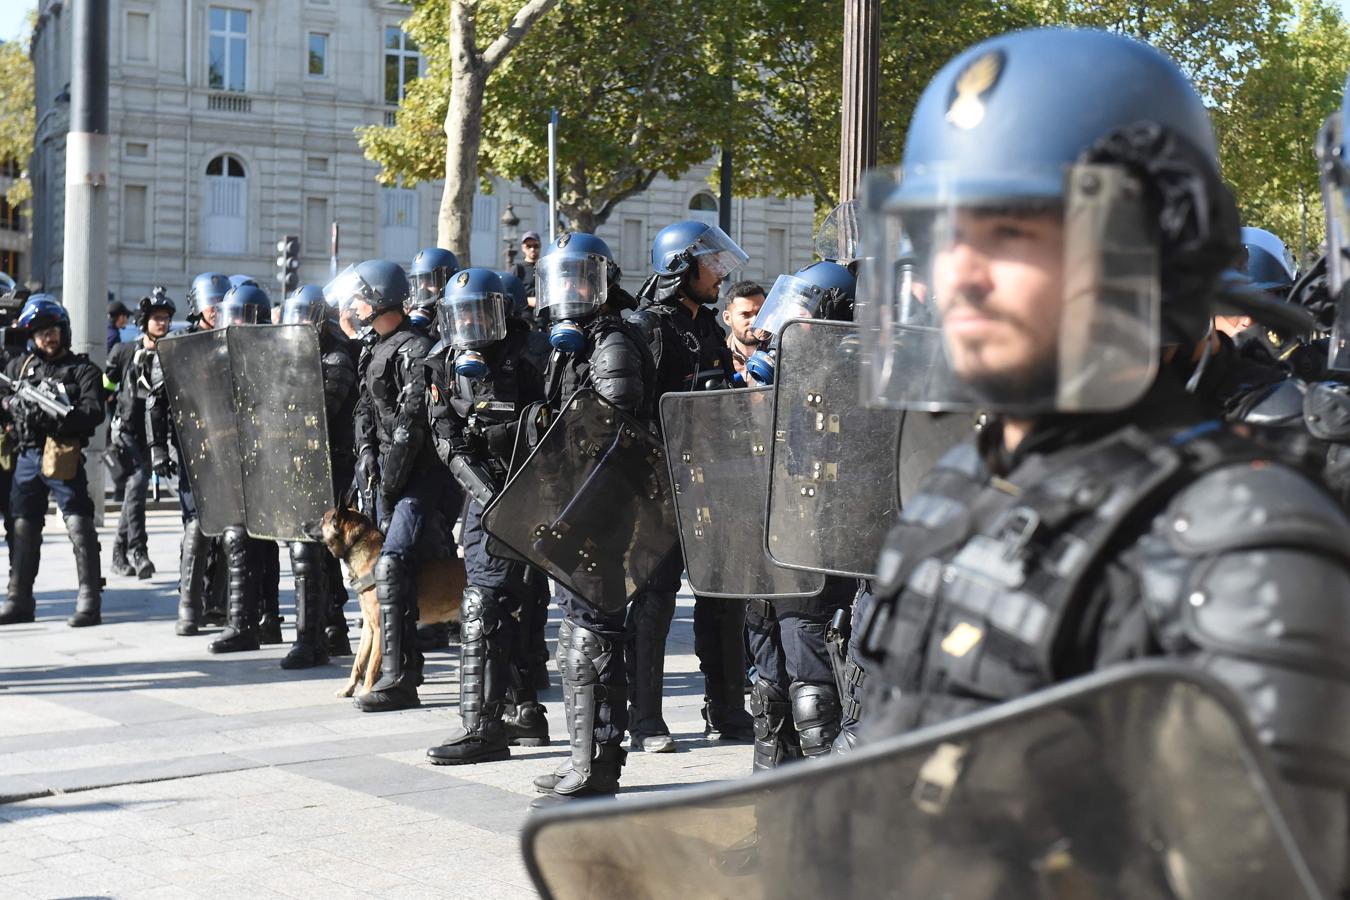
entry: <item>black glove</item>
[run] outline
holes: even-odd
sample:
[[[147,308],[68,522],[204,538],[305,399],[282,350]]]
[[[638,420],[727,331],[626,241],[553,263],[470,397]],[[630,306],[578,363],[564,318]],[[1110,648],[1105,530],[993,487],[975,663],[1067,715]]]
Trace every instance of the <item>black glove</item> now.
[[[360,451],[356,465],[356,470],[359,488],[364,491],[369,489],[371,485],[379,481],[379,468],[376,454],[373,449],[367,448]]]
[[[151,446],[151,466],[155,474],[161,478],[170,478],[177,475],[178,468],[176,463],[167,449],[159,446]]]

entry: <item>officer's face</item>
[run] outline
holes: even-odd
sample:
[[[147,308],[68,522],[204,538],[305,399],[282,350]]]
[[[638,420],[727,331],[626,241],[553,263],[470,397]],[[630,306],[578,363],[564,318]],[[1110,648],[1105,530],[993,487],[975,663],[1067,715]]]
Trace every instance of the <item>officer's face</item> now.
[[[153,338],[157,339],[167,334],[170,327],[172,317],[170,313],[166,312],[158,312],[151,315],[148,319],[146,325],[146,332]]]
[[[214,306],[209,306],[202,310],[200,318],[203,325],[210,329],[214,329],[217,324],[217,319],[218,307]]]
[[[61,330],[59,326],[51,326],[37,331],[32,334],[32,339],[39,352],[47,356],[53,356],[61,350]]]
[[[751,327],[765,300],[765,294],[756,294],[745,297],[739,297],[732,299],[723,314],[724,323],[730,328],[736,341],[743,346],[757,346],[761,337]]]
[[[942,248],[934,256],[932,289],[940,316],[947,351],[956,374],[964,381],[1002,389],[1000,393],[1017,393],[1053,375],[1063,302],[1063,224],[1058,213],[1013,213],[962,210],[955,213]]]
[[[719,292],[719,288],[722,278],[719,269],[711,265],[705,264],[696,260],[696,272],[690,277],[687,287],[687,291],[694,300],[704,303],[716,302]]]

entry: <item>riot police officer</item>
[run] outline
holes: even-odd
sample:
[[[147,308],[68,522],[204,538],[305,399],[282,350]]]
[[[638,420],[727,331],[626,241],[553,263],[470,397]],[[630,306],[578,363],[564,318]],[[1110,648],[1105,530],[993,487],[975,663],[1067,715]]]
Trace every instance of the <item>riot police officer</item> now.
[[[421,330],[433,338],[437,338],[438,314],[438,305],[449,277],[459,270],[459,262],[454,253],[439,247],[429,247],[419,251],[414,258],[410,269],[411,289],[407,310],[409,320],[413,327]]]
[[[335,308],[326,303],[322,288],[316,285],[302,285],[284,301],[280,324],[308,324],[317,329],[334,497],[341,497],[352,485],[355,467],[354,415],[357,399],[356,360],[349,341],[337,325]],[[292,571],[295,581],[296,641],[279,665],[285,669],[307,668],[325,664],[329,655],[328,631],[335,606],[340,618],[346,598],[337,561],[321,544],[311,541],[293,541],[289,547]]]
[[[494,555],[481,522],[484,508],[505,480],[517,442],[517,424],[527,408],[543,400],[542,373],[532,365],[527,348],[528,326],[508,314],[509,299],[496,272],[469,267],[451,278],[440,304],[439,332],[448,349],[427,363],[430,387],[429,418],[437,454],[469,498],[461,534],[467,577],[461,615],[460,714],[463,728],[426,753],[434,765],[455,765],[506,759],[511,744],[539,745],[548,743],[547,720],[532,686],[513,665],[512,652],[522,607],[534,599],[528,564]],[[508,701],[516,714],[506,719]]]
[[[220,538],[221,555],[224,564],[227,607],[225,628],[219,637],[208,644],[208,650],[216,654],[256,650],[263,644],[273,644],[282,642],[279,608],[279,561],[277,544],[248,536],[242,523],[226,527]],[[232,286],[222,298],[215,312],[215,328],[270,323],[271,302],[265,291],[249,276],[231,276]]]
[[[8,427],[14,432],[18,454],[11,490],[10,507],[14,522],[10,546],[10,572],[7,599],[0,606],[0,624],[32,622],[35,616],[33,585],[38,569],[42,533],[49,495],[53,496],[63,517],[74,552],[78,582],[75,611],[66,623],[72,627],[101,625],[101,570],[93,504],[84,467],[83,448],[103,419],[103,397],[99,368],[84,355],[71,352],[70,319],[64,308],[49,294],[32,294],[15,323],[29,334],[28,352],[6,364],[7,377],[44,392],[69,408],[58,414],[12,391],[0,403]]]
[[[150,427],[150,447],[152,466],[161,477],[169,477],[177,471],[177,493],[184,530],[180,546],[179,606],[175,632],[181,636],[197,635],[207,611],[207,578],[211,558],[212,540],[201,532],[195,500],[187,474],[173,459],[184,460],[184,452],[172,423],[165,389],[160,383],[146,400]],[[188,291],[189,325],[190,330],[207,330],[216,327],[220,304],[231,287],[227,275],[207,271],[195,277]]]
[[[354,321],[370,335],[358,366],[360,377],[356,415],[357,487],[374,492],[385,541],[374,571],[383,638],[380,677],[370,692],[354,699],[358,709],[369,712],[403,709],[420,705],[417,688],[421,682],[422,656],[415,643],[417,604],[413,581],[418,545],[429,525],[442,552],[455,552],[447,518],[458,513],[459,492],[435,454],[428,434],[424,360],[434,341],[409,324],[405,310],[411,287],[402,267],[386,260],[370,260],[349,267],[324,288],[325,298],[341,310],[349,310]]]
[[[548,407],[556,412],[581,388],[589,386],[611,404],[649,423],[654,418],[654,365],[642,334],[619,316],[635,302],[619,285],[620,271],[606,242],[588,233],[572,233],[559,236],[541,257],[536,270],[537,293],[536,310],[550,322],[549,338],[553,351],[544,377]],[[531,803],[536,808],[571,799],[616,794],[626,753],[622,745],[627,723],[627,675],[620,655],[625,628],[625,613],[603,610],[560,584],[556,598],[564,616],[557,640],[557,663],[562,680],[572,754],[552,773],[536,779],[534,783],[545,795]]]
[[[1310,824],[1300,843],[1329,894],[1345,887],[1347,750],[1340,739],[1350,686],[1341,662],[1350,646],[1345,607],[1350,591],[1350,521],[1319,483],[1214,422],[1213,409],[1184,389],[1213,313],[1213,293],[1239,242],[1236,208],[1219,175],[1215,143],[1205,105],[1176,66],[1147,45],[1099,31],[1036,30],[997,37],[966,50],[935,75],[914,110],[900,174],[875,174],[864,183],[869,247],[893,247],[896,230],[905,229],[928,279],[929,326],[910,325],[888,251],[877,256],[877,307],[860,333],[870,355],[867,388],[877,401],[931,409],[986,409],[994,415],[978,436],[947,453],[906,506],[880,557],[874,606],[860,642],[870,661],[862,733],[869,739],[945,721],[1106,666],[1159,654],[1199,667],[1228,686],[1249,714],[1295,802],[1285,808]]]
[[[668,225],[656,235],[651,250],[652,273],[639,292],[642,305],[627,318],[644,334],[657,368],[656,399],[666,393],[729,386],[735,374],[723,331],[711,306],[717,301],[721,282],[749,259],[742,249],[718,227],[691,220]],[[629,609],[624,660],[630,672],[632,706],[631,749],[652,752],[674,752],[675,746],[661,712],[665,648],[683,568],[681,556],[676,552]]]
[[[168,334],[177,307],[161,285],[139,301],[136,324],[143,334],[139,341],[118,343],[109,354],[103,381],[105,389],[114,394],[115,409],[109,455],[124,473],[124,499],[111,559],[114,573],[148,579],[156,569],[148,557],[145,521],[145,502],[151,473],[154,467],[147,426],[147,403],[152,393],[163,382],[156,347],[159,339]]]
[[[850,608],[859,589],[858,580],[829,575],[821,592],[813,597],[750,601],[746,619],[749,645],[757,675],[751,691],[751,708],[755,732],[754,770],[767,770],[796,757],[816,758],[828,754],[841,726],[841,702],[827,644],[827,630],[837,611]],[[818,318],[852,322],[856,288],[855,277],[845,266],[829,260],[811,263],[792,274],[778,276],[753,324],[761,345],[747,360],[745,367],[748,382],[772,385],[777,365],[776,339],[786,321],[799,318]]]

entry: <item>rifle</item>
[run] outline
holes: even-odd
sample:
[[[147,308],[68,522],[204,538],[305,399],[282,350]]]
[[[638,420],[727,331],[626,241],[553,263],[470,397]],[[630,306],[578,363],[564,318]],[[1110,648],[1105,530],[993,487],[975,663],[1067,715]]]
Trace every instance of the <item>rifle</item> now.
[[[8,390],[11,394],[33,407],[40,409],[58,422],[63,421],[73,408],[64,385],[48,381],[37,383],[13,379],[0,372],[0,387]]]

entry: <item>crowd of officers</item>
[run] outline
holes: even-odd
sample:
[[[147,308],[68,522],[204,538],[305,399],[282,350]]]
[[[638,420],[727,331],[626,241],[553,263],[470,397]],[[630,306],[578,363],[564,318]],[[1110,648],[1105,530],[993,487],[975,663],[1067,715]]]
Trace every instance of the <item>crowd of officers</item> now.
[[[1233,689],[1317,832],[1309,854],[1326,884],[1344,884],[1350,756],[1350,537],[1342,450],[1350,436],[1350,390],[1339,383],[1339,298],[1350,279],[1350,167],[1339,113],[1318,142],[1328,209],[1328,252],[1295,283],[1293,260],[1272,234],[1240,227],[1235,201],[1220,176],[1211,122],[1198,94],[1171,61],[1144,45],[1102,32],[1045,30],[1008,34],[968,49],[936,75],[914,111],[900,174],[874,173],[862,185],[865,292],[849,259],[815,261],[769,292],[729,279],[747,255],[718,227],[688,220],[662,228],[651,246],[651,272],[636,297],[622,289],[612,248],[590,233],[562,234],[531,261],[532,286],[507,273],[460,267],[448,250],[425,249],[410,267],[372,259],[286,299],[278,319],[320,329],[336,482],[379,522],[386,544],[373,574],[385,642],[379,681],[355,703],[368,712],[417,706],[423,666],[411,579],[425,553],[462,552],[468,574],[460,631],[462,727],[427,755],[438,765],[505,759],[512,743],[546,743],[549,730],[534,692],[548,680],[541,648],[549,581],[493,545],[481,517],[524,446],[535,444],[572,394],[586,387],[657,432],[662,394],[773,382],[775,323],[795,315],[858,321],[867,393],[875,404],[971,416],[979,424],[935,466],[903,509],[870,581],[830,577],[820,595],[787,603],[698,601],[694,618],[709,733],[753,742],[756,769],[953,718],[1109,665],[1162,654],[1202,667]],[[675,749],[660,710],[664,653],[683,565],[677,552],[616,612],[558,585],[551,596],[564,613],[556,644],[571,754],[537,782],[540,805],[617,791],[627,752]],[[0,622],[28,621],[46,493],[54,492],[76,548],[81,587],[72,626],[98,623],[99,566],[84,473],[55,479],[45,459],[52,442],[86,439],[102,418],[104,396],[92,364],[70,353],[67,318],[50,298],[33,298],[19,320],[31,344],[6,367],[13,377],[61,382],[75,407],[60,422],[13,396],[3,403],[17,453],[10,502],[11,581]],[[209,585],[223,584],[225,632],[209,648],[222,653],[280,641],[275,548],[241,534],[207,542],[194,527],[192,497],[179,481],[184,523],[179,634],[192,634],[214,614]],[[134,472],[172,475],[176,453],[157,393],[153,351],[174,304],[160,292],[140,302],[141,342],[111,358],[105,386],[115,392],[126,466]],[[293,546],[299,638],[282,665],[308,667],[347,650],[343,587],[331,561]],[[269,320],[269,298],[255,282],[205,273],[187,294],[192,329]],[[853,610],[847,672],[835,680],[825,635],[838,610]],[[127,520],[117,539],[129,570],[145,569],[144,524]],[[725,289],[728,336],[712,309]],[[747,645],[754,675],[746,714]]]

